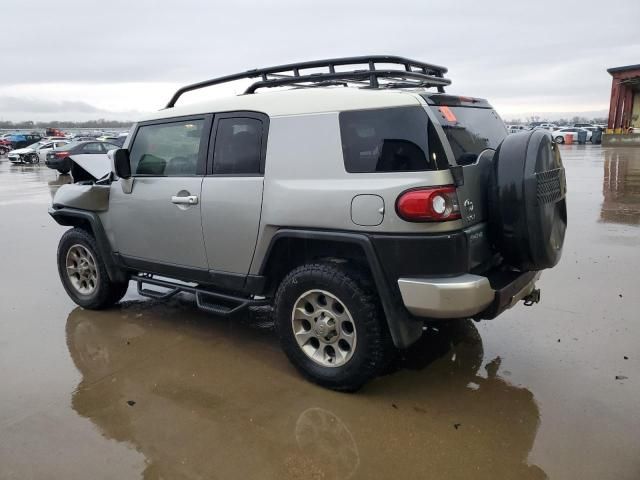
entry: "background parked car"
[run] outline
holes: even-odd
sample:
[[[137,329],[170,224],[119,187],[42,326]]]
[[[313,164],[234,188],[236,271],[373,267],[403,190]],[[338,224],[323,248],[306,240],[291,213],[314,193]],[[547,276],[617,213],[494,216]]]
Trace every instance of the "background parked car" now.
[[[511,125],[507,127],[508,132],[511,133],[516,133],[528,130],[525,126],[521,125]]]
[[[14,134],[10,135],[7,139],[12,150],[24,148],[34,144],[42,139],[42,137],[40,134],[33,133],[29,134]]]
[[[77,136],[69,139],[71,141],[75,143],[75,142],[90,141],[95,141],[96,139],[95,137],[87,136]]]
[[[45,161],[47,153],[55,148],[58,148],[69,143],[67,140],[42,140],[24,148],[13,150],[8,153],[8,159],[13,163],[38,163],[41,161]]]
[[[47,153],[51,152],[55,149],[60,149],[71,142],[68,140],[62,140],[58,139],[53,141],[44,143],[38,148],[36,150],[36,154],[37,152],[40,161],[45,162]]]
[[[557,143],[561,144],[566,142],[566,138],[568,134],[573,134],[573,141],[576,142],[578,138],[578,132],[583,131],[587,133],[586,141],[590,141],[592,136],[592,132],[584,128],[572,127],[565,127],[551,132],[552,136]]]
[[[14,149],[8,152],[8,160],[13,163],[39,163],[39,157],[36,151],[38,147],[39,147],[43,144],[39,141],[32,144],[23,148]]]
[[[128,136],[128,132],[126,132],[118,135],[114,140],[113,140],[109,142],[119,146],[122,147]]]
[[[4,134],[0,136],[0,155],[3,155],[7,153],[11,150],[12,150],[11,144],[9,138],[12,134]]]
[[[596,127],[592,124],[588,123],[575,123],[574,122],[573,127],[580,128],[585,128]]]
[[[111,143],[96,141],[88,141],[84,142],[73,142],[63,146],[61,149],[52,150],[47,153],[45,163],[48,167],[59,171],[60,173],[65,174],[71,170],[72,162],[69,156],[80,154],[100,154],[104,155],[110,150],[119,148],[119,146]]]

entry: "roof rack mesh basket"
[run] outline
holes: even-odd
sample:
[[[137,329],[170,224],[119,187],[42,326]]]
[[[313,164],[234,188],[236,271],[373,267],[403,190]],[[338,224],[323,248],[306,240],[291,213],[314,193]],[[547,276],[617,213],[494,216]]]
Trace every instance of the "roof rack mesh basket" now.
[[[184,93],[237,80],[259,78],[245,90],[244,94],[254,94],[257,89],[287,86],[302,88],[337,85],[376,89],[389,88],[420,88],[437,87],[439,92],[444,92],[444,87],[450,85],[451,81],[443,76],[448,68],[396,56],[377,55],[349,57],[295,63],[246,71],[241,73],[219,77],[185,86],[176,91],[165,108],[172,108]],[[312,72],[305,72],[305,70],[315,70]]]

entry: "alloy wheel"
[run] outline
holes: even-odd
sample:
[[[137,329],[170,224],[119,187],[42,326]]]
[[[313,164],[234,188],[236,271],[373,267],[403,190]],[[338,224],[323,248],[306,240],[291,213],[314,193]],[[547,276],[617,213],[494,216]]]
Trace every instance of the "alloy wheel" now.
[[[324,290],[309,290],[301,295],[294,304],[291,320],[294,336],[302,351],[314,362],[325,367],[339,367],[347,363],[352,357],[356,347],[357,337],[355,324],[350,313],[342,301],[334,295]]]
[[[69,249],[66,256],[66,267],[67,275],[71,284],[77,292],[83,295],[90,295],[96,290],[98,283],[98,278],[96,262],[92,253],[84,246],[80,244],[76,244]]]

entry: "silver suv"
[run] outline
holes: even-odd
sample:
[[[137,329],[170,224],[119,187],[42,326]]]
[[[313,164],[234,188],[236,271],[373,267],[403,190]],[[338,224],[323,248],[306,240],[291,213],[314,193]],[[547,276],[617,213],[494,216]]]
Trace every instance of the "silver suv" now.
[[[428,322],[466,318],[491,319],[521,300],[530,305],[540,299],[535,284],[541,271],[559,262],[567,221],[564,171],[558,149],[547,131],[533,130],[508,136],[502,120],[485,100],[444,94],[446,68],[398,57],[378,56],[334,59],[257,69],[180,88],[165,108],[137,123],[122,149],[111,151],[112,173],[97,181],[61,186],[49,214],[60,224],[74,226],[61,237],[58,252],[59,273],[65,290],[76,303],[91,310],[109,307],[121,299],[133,279],[141,295],[164,299],[183,291],[194,295],[198,306],[217,315],[231,316],[254,307],[272,311],[281,345],[290,360],[307,378],[325,387],[345,391],[356,390],[383,370],[396,352],[418,340]],[[186,106],[174,106],[179,97],[193,90],[241,79],[256,79],[243,94]]]

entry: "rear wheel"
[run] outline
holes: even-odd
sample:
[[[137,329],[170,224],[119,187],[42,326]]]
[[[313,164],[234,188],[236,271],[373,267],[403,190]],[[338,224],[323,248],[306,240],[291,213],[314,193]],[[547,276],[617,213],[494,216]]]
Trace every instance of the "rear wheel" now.
[[[368,278],[360,272],[336,265],[323,263],[303,265],[290,272],[279,286],[275,300],[275,321],[281,346],[292,363],[306,378],[322,386],[340,391],[356,391],[380,372],[386,365],[393,352],[393,348],[387,326],[375,292]]]
[[[71,168],[71,161],[69,158],[65,158],[62,163],[60,167],[57,168],[58,172],[62,174],[67,174],[70,172]]]
[[[95,240],[91,234],[80,228],[73,228],[65,233],[59,242],[57,259],[60,278],[66,291],[73,301],[84,308],[93,309],[101,309],[109,307],[121,300],[128,288],[128,282],[112,282],[107,273],[106,268],[97,248]]]
[[[564,142],[564,138],[562,136],[559,136],[555,137],[555,142],[559,144],[565,143]]]

